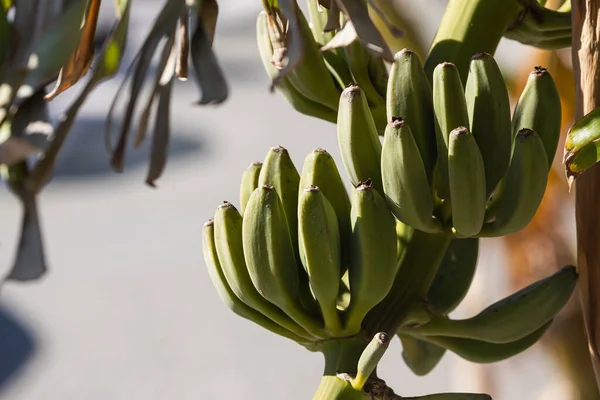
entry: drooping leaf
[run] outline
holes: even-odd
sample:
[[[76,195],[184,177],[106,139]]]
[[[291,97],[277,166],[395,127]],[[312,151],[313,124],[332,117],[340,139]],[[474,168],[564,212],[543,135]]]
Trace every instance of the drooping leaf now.
[[[176,75],[179,80],[186,81],[188,77],[188,63],[190,42],[189,29],[189,19],[190,19],[188,6],[183,8],[179,21],[178,40],[178,46],[176,70]]]

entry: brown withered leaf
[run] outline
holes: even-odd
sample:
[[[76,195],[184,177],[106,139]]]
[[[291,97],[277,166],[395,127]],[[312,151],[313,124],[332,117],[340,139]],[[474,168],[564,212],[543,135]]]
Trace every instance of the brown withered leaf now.
[[[188,70],[189,48],[190,44],[189,29],[190,16],[188,7],[183,7],[179,21],[178,38],[178,46],[176,70],[175,72],[178,79],[185,82],[188,78]]]
[[[77,48],[66,63],[62,68],[59,73],[58,79],[54,88],[51,92],[46,95],[45,100],[49,101],[55,98],[59,94],[71,87],[86,75],[91,65],[94,54],[94,41],[101,0],[90,0],[81,33],[79,44]]]
[[[321,51],[331,50],[332,49],[341,47],[345,47],[349,45],[354,42],[357,38],[357,34],[353,25],[351,21],[347,21],[342,29],[338,31],[334,37],[326,44],[321,48]]]
[[[340,16],[341,12],[339,7],[335,1],[330,3],[330,9],[329,13],[328,18],[324,27],[324,32],[330,32],[340,28]]]

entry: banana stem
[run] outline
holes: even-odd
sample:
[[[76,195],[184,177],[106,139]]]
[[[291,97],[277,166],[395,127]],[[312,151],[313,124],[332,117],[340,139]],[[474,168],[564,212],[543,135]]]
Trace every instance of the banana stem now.
[[[435,67],[442,62],[453,62],[458,69],[463,85],[465,85],[470,61],[472,56],[479,52],[494,54],[502,36],[511,23],[517,19],[518,14],[522,7],[518,0],[450,0],[430,49],[430,53],[424,65],[427,75],[431,79]]]

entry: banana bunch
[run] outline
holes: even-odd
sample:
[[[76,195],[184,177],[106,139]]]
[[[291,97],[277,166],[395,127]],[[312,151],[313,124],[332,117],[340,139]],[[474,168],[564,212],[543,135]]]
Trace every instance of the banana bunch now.
[[[316,149],[307,156],[300,175],[285,148],[273,147],[262,163],[253,162],[243,174],[240,192],[240,210],[227,201],[218,207],[213,218],[203,228],[203,247],[205,260],[212,280],[222,299],[233,311],[275,333],[294,340],[313,351],[319,341],[359,334],[365,315],[388,294],[398,270],[396,222],[384,199],[369,180],[360,184],[348,195],[333,158],[323,149]]]
[[[511,118],[508,92],[499,68],[492,56],[485,53],[476,54],[471,60],[469,74],[464,85],[454,64],[446,62],[435,67],[431,85],[420,61],[414,53],[406,49],[396,53],[388,81],[386,112],[388,123],[381,143],[365,92],[357,85],[350,85],[341,93],[337,123],[338,138],[344,165],[354,186],[370,178],[400,222],[427,233],[444,233],[456,238],[501,236],[522,230],[533,217],[544,195],[549,169],[556,153],[560,132],[561,110],[560,100],[554,81],[546,69],[535,66],[519,99]]]
[[[365,92],[371,112],[381,133],[386,125],[385,107],[386,86],[388,79],[388,70],[382,56],[373,53],[359,40],[352,22],[338,10],[321,6],[318,0],[308,0],[309,22],[294,1],[293,15],[298,22],[294,26],[283,9],[276,6],[268,6],[258,15],[256,28],[258,47],[263,65],[274,86],[299,113],[336,123],[339,99],[343,89],[352,82],[358,84]],[[296,59],[300,60],[291,68],[290,63]]]

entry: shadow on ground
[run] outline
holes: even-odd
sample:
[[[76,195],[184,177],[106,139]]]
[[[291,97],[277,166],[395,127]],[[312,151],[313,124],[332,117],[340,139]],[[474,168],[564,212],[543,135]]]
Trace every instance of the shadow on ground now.
[[[12,378],[18,374],[32,357],[36,350],[36,343],[33,334],[11,313],[5,309],[0,307],[0,389]]]

